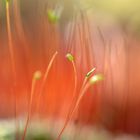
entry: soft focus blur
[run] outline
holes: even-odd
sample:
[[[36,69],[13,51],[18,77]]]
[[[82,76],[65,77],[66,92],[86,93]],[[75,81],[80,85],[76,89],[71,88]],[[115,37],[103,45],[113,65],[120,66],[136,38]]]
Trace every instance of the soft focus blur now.
[[[9,44],[6,13],[6,2],[3,0],[0,1],[0,66],[0,100],[1,104],[0,109],[0,118],[5,120],[9,118],[14,120],[15,102],[15,96],[17,99],[17,110],[19,120],[27,116],[33,74],[36,70],[40,70],[44,74],[47,67],[54,53],[58,50],[58,55],[53,64],[46,81],[45,86],[41,95],[39,110],[37,110],[38,100],[38,95],[41,84],[40,80],[36,85],[35,92],[33,99],[32,110],[32,116],[36,116],[43,119],[50,118],[55,120],[59,120],[65,121],[72,99],[74,84],[74,73],[71,63],[66,60],[65,55],[70,52],[74,55],[74,59],[77,72],[78,82],[76,95],[79,95],[80,88],[86,73],[90,71],[93,67],[97,67],[95,73],[102,73],[104,76],[104,80],[89,89],[83,98],[78,109],[73,116],[72,121],[77,128],[87,126],[105,130],[106,139],[112,139],[106,133],[110,132],[113,134],[136,135],[140,135],[140,85],[139,87],[140,79],[140,47],[140,18],[139,14],[140,10],[140,0],[53,0],[10,0],[9,4],[10,16],[10,22],[12,38],[12,46],[13,46],[16,75],[16,86],[13,94],[13,77],[10,54],[8,48]],[[48,8],[55,12],[54,13],[59,15],[59,19],[54,23],[49,22],[48,17]],[[119,136],[113,140],[130,139],[128,138],[118,138]]]

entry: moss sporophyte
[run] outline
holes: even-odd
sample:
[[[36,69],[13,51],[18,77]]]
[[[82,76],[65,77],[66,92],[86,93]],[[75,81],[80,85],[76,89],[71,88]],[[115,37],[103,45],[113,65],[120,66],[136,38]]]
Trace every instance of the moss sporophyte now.
[[[12,1],[14,6],[12,16],[10,12],[12,7],[10,0],[6,0],[5,17],[6,15],[6,31],[7,35],[4,40],[6,45],[5,49],[6,54],[8,54],[8,58],[6,59],[8,63],[4,63],[0,60],[4,67],[9,67],[5,71],[9,81],[7,88],[6,88],[8,93],[12,93],[12,99],[14,99],[14,115],[16,127],[16,138],[18,139],[18,135],[20,131],[20,123],[19,116],[24,114],[25,122],[23,126],[22,140],[25,140],[31,118],[35,113],[41,115],[43,114],[46,117],[53,116],[54,113],[59,119],[59,113],[62,118],[68,108],[65,122],[58,136],[57,140],[59,140],[68,124],[72,118],[74,113],[78,109],[82,99],[85,94],[90,86],[95,83],[102,80],[101,75],[95,75],[94,74],[95,68],[91,69],[87,74],[84,73],[88,71],[84,60],[89,61],[86,58],[88,55],[85,50],[87,44],[90,44],[89,37],[89,31],[85,28],[80,29],[77,25],[71,27],[73,32],[69,34],[68,41],[67,43],[59,31],[58,27],[52,27],[48,22],[53,23],[51,24],[57,23],[60,18],[59,14],[54,10],[47,6],[47,19],[45,13],[40,19],[43,17],[43,22],[37,21],[37,25],[32,26],[36,34],[34,34],[33,30],[28,27],[26,29],[26,21],[22,25],[22,16],[19,12],[18,1],[14,0]],[[77,41],[75,32],[74,28],[78,28],[78,35],[81,39]],[[65,104],[67,108],[62,111],[64,104],[64,96],[69,102]],[[84,75],[84,79],[82,80],[82,84],[78,74]],[[83,61],[83,65],[79,67],[79,58]],[[79,52],[75,51],[75,47],[79,47]],[[70,65],[72,69],[68,69]],[[94,75],[94,78],[90,76]],[[14,17],[15,20],[11,19]],[[80,42],[79,46],[77,44]],[[79,53],[81,56],[79,57]],[[44,109],[46,106],[46,110]],[[43,111],[41,110],[43,107]],[[0,32],[1,35],[1,29]]]
[[[70,108],[65,122],[63,127],[60,132],[56,140],[60,140],[62,135],[68,124],[75,112],[78,108],[82,99],[86,92],[89,88],[91,86],[98,82],[103,80],[103,76],[102,74],[98,74],[93,76],[90,78],[89,78],[92,74],[94,72],[95,68],[94,68],[87,73],[82,85],[80,91],[78,98],[77,97],[76,102],[73,102],[71,108]],[[74,57],[70,54],[67,55],[73,58]],[[73,59],[72,60],[73,62]]]
[[[49,22],[54,24],[57,23],[60,18],[60,17],[55,10],[49,9],[47,10],[47,14]]]

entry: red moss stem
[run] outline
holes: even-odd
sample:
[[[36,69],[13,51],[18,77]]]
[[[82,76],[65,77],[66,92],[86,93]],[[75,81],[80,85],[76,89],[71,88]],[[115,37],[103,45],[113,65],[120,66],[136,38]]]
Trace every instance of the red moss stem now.
[[[90,84],[86,84],[85,86],[83,83],[82,89],[81,87],[82,91],[79,96],[76,102],[76,104],[75,104],[73,109],[71,110],[70,111],[70,112],[67,117],[67,120],[66,120],[64,125],[58,136],[56,140],[60,140],[61,137],[68,124],[72,117],[74,113],[78,107],[82,98],[84,95],[86,91],[89,87]],[[86,81],[85,79],[85,81],[84,84]],[[87,79],[87,78],[86,77],[86,79]]]
[[[38,71],[37,70],[34,74],[33,78],[32,79],[31,91],[29,104],[27,118],[24,130],[22,138],[22,140],[25,140],[27,130],[30,119],[32,108],[33,97],[35,92],[36,81],[39,79],[40,79],[41,75],[42,74]]]
[[[16,131],[17,132],[16,135],[16,139],[18,139],[19,125],[19,123],[17,119],[18,119],[17,116],[17,100],[18,102],[17,97],[16,93],[15,95],[15,90],[17,86],[16,79],[16,72],[15,59],[14,48],[12,40],[11,26],[10,19],[10,12],[9,5],[9,1],[6,1],[6,16],[7,26],[8,40],[8,44],[10,57],[12,70],[12,76],[13,76],[12,78],[13,82],[12,93],[14,97],[15,101],[15,113],[14,111],[15,115]]]
[[[47,78],[50,71],[53,63],[56,58],[56,57],[58,53],[57,50],[53,55],[50,61],[48,66],[47,67],[44,75],[43,78],[40,89],[38,99],[37,106],[36,110],[37,108],[37,111],[39,111],[40,103],[41,96],[44,89]]]

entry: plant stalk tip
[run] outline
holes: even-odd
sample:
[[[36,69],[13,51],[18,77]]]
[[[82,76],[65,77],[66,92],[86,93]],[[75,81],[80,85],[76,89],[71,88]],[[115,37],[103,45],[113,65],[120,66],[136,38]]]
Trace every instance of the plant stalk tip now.
[[[97,68],[93,68],[93,69],[89,71],[86,75],[87,78],[91,76],[91,75],[95,70]]]
[[[39,80],[41,78],[42,74],[40,71],[36,71],[34,74],[34,79]]]
[[[91,83],[89,84],[94,84],[103,80],[104,80],[104,78],[102,74],[97,74],[93,76],[92,76],[89,81]]]
[[[74,58],[72,54],[68,53],[66,56],[67,59],[72,62],[73,60],[74,62]]]

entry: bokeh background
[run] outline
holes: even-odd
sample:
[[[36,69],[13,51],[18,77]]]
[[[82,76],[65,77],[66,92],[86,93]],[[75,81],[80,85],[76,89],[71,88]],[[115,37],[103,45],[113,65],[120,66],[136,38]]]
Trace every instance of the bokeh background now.
[[[55,51],[59,52],[58,56],[50,72],[43,95],[41,97],[41,104],[39,112],[36,112],[36,105],[38,101],[38,92],[40,83],[38,83],[33,103],[33,115],[38,114],[42,118],[51,117],[55,119],[65,119],[66,115],[68,112],[72,96],[71,96],[74,86],[73,70],[70,63],[65,58],[66,53],[70,52],[74,55],[78,78],[78,89],[80,89],[84,76],[91,68],[96,67],[96,73],[102,73],[105,77],[103,81],[90,89],[89,90],[82,100],[78,111],[73,119],[76,123],[85,125],[100,126],[113,132],[136,134],[140,134],[140,85],[139,87],[140,79],[140,19],[139,15],[140,9],[140,4],[139,0],[54,0],[10,0],[10,14],[12,38],[12,43],[14,47],[17,86],[14,95],[11,93],[13,81],[8,46],[5,0],[0,1],[0,85],[0,117],[3,119],[14,118],[14,110],[15,94],[18,99],[18,112],[19,118],[22,116],[26,116],[28,109],[28,105],[30,96],[31,82],[34,71],[40,70],[43,74],[51,58]],[[59,20],[55,23],[49,23],[47,12],[48,9],[53,9],[54,12],[59,15]]]

